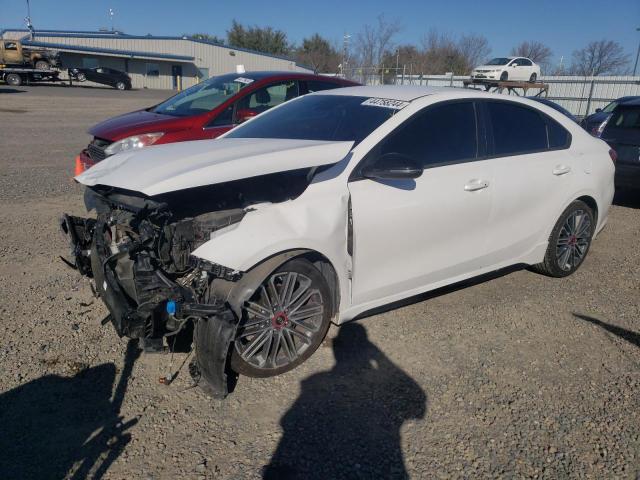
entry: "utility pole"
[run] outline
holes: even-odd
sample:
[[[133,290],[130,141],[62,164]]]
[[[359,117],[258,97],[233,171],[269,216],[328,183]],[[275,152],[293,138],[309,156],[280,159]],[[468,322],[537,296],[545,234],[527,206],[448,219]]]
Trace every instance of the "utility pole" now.
[[[114,32],[114,23],[113,18],[115,13],[113,9],[111,8],[109,8],[109,14],[111,26],[111,32]]]
[[[636,58],[634,67],[633,72],[633,76],[636,76],[636,74],[638,63],[640,56],[640,40],[639,43]],[[636,28],[636,31],[640,31],[640,28]]]
[[[35,39],[34,38],[34,29],[31,21],[30,6],[30,1],[26,0],[27,8],[27,16],[25,19],[26,25],[30,33],[31,40]]]

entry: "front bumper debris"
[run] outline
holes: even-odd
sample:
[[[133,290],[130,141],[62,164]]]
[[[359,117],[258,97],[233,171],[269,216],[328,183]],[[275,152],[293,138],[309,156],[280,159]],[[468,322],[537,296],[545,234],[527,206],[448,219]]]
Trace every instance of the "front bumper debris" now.
[[[64,261],[74,266],[83,275],[94,278],[96,292],[103,301],[110,313],[106,320],[111,322],[119,336],[149,340],[160,340],[165,336],[178,334],[187,322],[193,322],[196,331],[206,328],[209,341],[195,346],[199,363],[206,362],[206,368],[199,368],[202,378],[201,387],[214,398],[223,398],[229,393],[229,385],[234,377],[227,368],[227,355],[236,334],[237,318],[231,309],[222,301],[214,297],[205,299],[194,291],[193,285],[180,280],[175,280],[155,265],[146,249],[134,242],[120,251],[113,252],[104,235],[95,233],[104,231],[106,220],[100,217],[96,220],[64,215],[60,223],[61,229],[68,239],[71,249],[72,261]],[[194,282],[209,275],[227,275],[217,266],[206,263],[193,269]]]

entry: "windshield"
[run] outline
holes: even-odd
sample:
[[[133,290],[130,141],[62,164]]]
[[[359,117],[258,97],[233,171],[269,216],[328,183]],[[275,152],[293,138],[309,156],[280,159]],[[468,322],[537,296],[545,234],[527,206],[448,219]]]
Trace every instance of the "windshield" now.
[[[610,103],[602,109],[602,112],[607,113],[611,113],[615,108],[618,104],[618,102],[616,101],[614,101]]]
[[[499,58],[495,58],[488,62],[487,65],[505,65],[512,59],[508,58],[505,58],[501,57]]]
[[[236,94],[243,88],[254,81],[248,78],[243,78],[241,75],[235,74],[233,75],[225,75],[211,78],[185,90],[179,94],[172,97],[152,109],[153,112],[180,117],[196,115],[208,112],[220,105]]]
[[[233,130],[226,138],[267,138],[333,141],[353,141],[357,144],[388,119],[407,102],[389,101],[395,107],[379,106],[384,100],[377,102],[367,97],[360,97],[336,95],[309,95],[283,105],[262,115],[249,123]]]

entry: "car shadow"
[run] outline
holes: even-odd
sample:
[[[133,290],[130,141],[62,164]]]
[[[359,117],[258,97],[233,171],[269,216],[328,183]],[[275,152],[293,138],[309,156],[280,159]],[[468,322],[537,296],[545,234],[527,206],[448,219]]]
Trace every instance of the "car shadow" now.
[[[4,94],[17,93],[23,93],[27,91],[23,90],[20,90],[12,88],[0,88],[0,94],[6,93]]]
[[[417,383],[397,366],[367,338],[366,330],[361,324],[353,322],[341,327],[332,344],[336,362],[332,370],[313,375],[302,381],[300,395],[281,420],[283,435],[270,463],[263,470],[263,479],[270,480],[349,478],[408,478],[402,451],[400,429],[407,420],[424,418],[427,406],[427,396]]]
[[[71,378],[54,375],[46,375],[0,395],[0,479],[82,479],[90,477],[94,479],[102,478],[112,463],[121,453],[130,440],[129,429],[138,422],[137,418],[125,421],[120,411],[134,363],[140,353],[136,341],[130,341],[127,347],[124,366],[112,395],[117,370],[113,363],[107,363],[83,370]]]
[[[617,189],[613,201],[614,205],[626,207],[631,208],[640,209],[640,188],[636,190],[627,190]]]
[[[616,326],[587,315],[573,313],[573,316],[579,319],[598,326],[611,333],[625,340],[640,349],[640,334],[634,332],[621,327]]]

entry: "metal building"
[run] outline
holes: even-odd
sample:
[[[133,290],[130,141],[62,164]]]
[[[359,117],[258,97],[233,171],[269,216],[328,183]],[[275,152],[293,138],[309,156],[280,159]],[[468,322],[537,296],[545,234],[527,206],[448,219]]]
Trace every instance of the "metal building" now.
[[[211,76],[238,71],[239,66],[247,71],[270,70],[312,72],[312,70],[290,59],[248,50],[230,47],[207,41],[181,37],[128,35],[121,32],[104,32],[37,30],[33,36],[27,29],[8,29],[0,31],[1,38],[20,40],[26,45],[49,48],[60,52],[63,69],[78,67],[90,68],[100,66],[112,68],[127,72],[132,79],[132,87],[137,88],[168,89],[180,89],[189,87]]]

